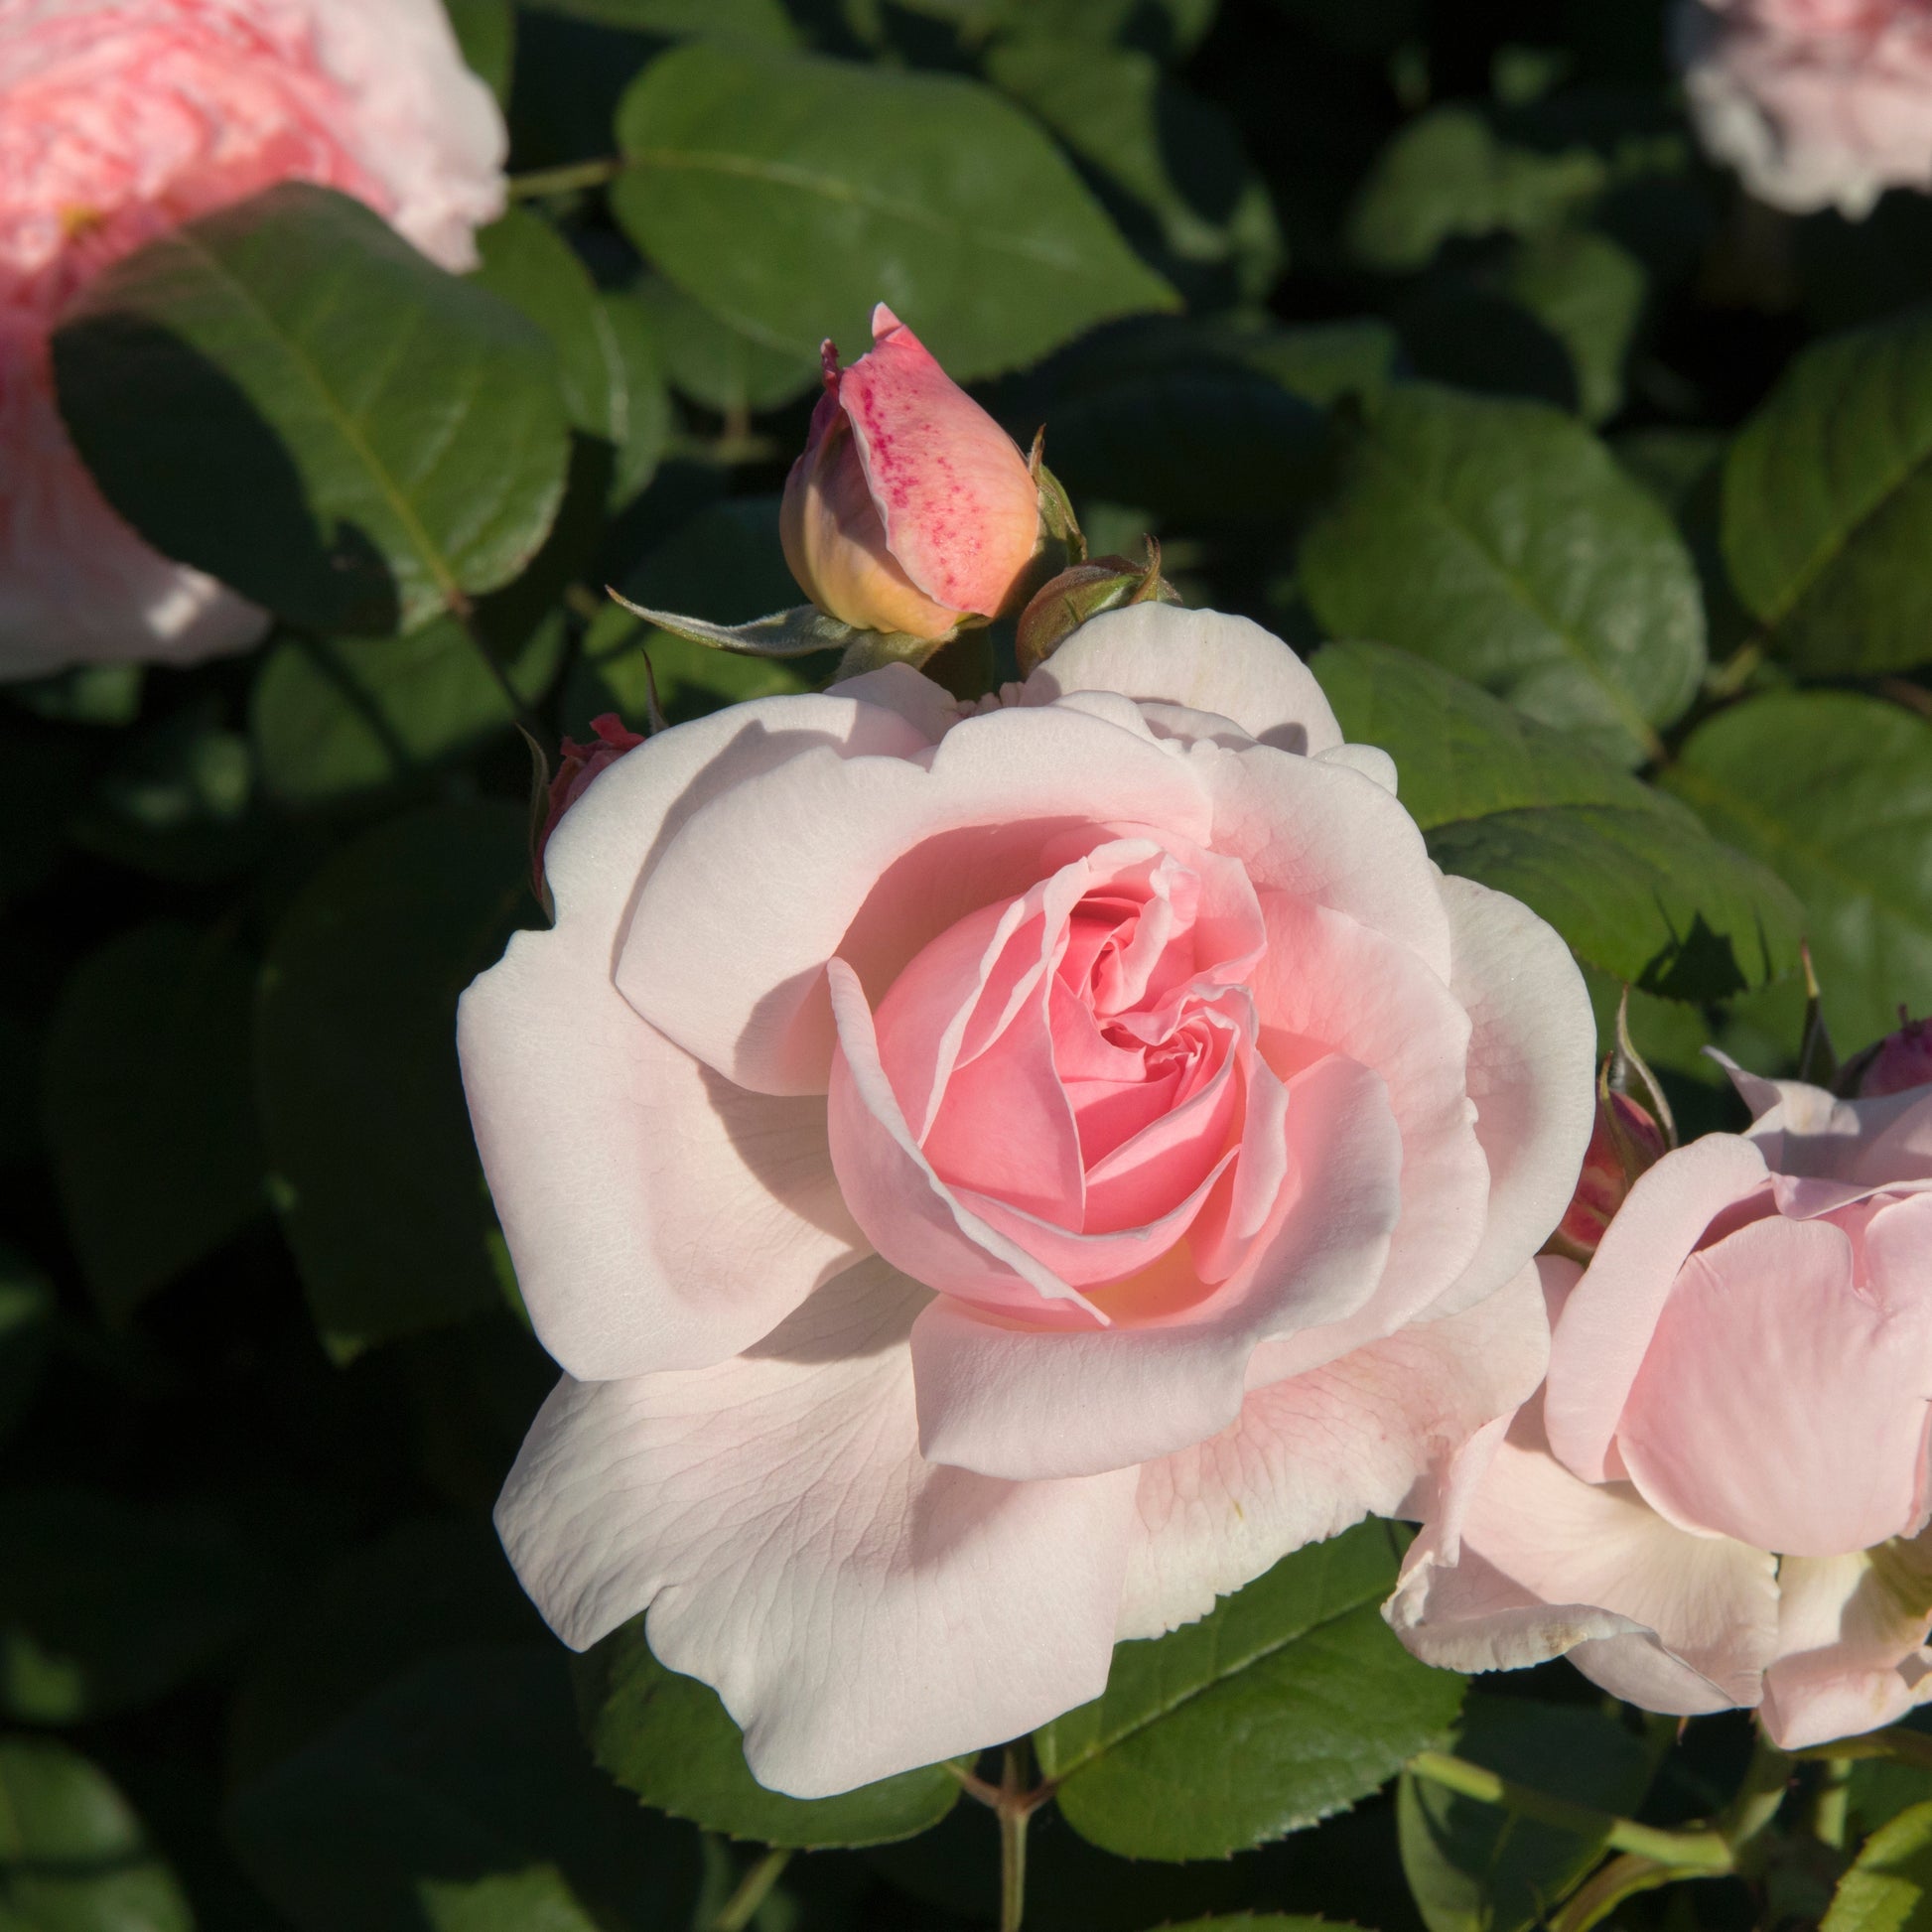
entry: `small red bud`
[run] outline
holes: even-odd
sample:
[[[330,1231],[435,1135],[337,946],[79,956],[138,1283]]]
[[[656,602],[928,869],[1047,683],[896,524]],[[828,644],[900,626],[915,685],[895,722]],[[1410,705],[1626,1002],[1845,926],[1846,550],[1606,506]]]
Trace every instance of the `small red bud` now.
[[[564,815],[602,771],[644,741],[642,736],[629,730],[616,713],[606,713],[591,721],[595,742],[585,746],[565,737],[561,744],[561,759],[548,790],[548,814],[536,841],[533,866],[538,897],[544,898],[543,856],[549,840]]]
[[[1639,1174],[1660,1160],[1670,1145],[1665,1132],[1647,1109],[1624,1094],[1600,1087],[1596,1117],[1576,1190],[1551,1245],[1578,1260],[1588,1260]]]
[[[1932,1085],[1932,1019],[1911,1021],[1906,1008],[1900,1007],[1900,1027],[1882,1039],[1863,1060],[1857,1084],[1857,1097],[1871,1098],[1897,1093],[1919,1086]]]

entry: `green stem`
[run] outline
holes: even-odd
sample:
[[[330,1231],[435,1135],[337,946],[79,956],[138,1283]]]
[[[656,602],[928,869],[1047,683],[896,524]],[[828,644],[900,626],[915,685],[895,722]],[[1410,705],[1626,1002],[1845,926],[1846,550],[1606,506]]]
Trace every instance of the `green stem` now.
[[[1034,1804],[1027,1782],[1027,1744],[1024,1739],[1006,1744],[1003,1757],[1003,1773],[997,1810],[1001,1845],[1001,1901],[1000,1932],[1021,1932],[1025,1905],[1027,1830]]]
[[[1756,1733],[1752,1758],[1737,1792],[1713,1824],[1730,1851],[1737,1869],[1754,1870],[1757,1863],[1749,1850],[1780,1809],[1792,1780],[1793,1760],[1760,1730]]]
[[[1821,1767],[1821,1781],[1814,1795],[1812,1807],[1812,1829],[1816,1838],[1832,1850],[1844,1853],[1848,1840],[1851,1763],[1841,1760],[1828,1763]]]
[[[1600,1837],[1610,1849],[1690,1872],[1727,1872],[1734,1866],[1730,1844],[1716,1830],[1676,1831],[1650,1827],[1525,1786],[1465,1760],[1434,1751],[1417,1754],[1407,1765],[1411,1773],[1476,1801],[1513,1810],[1521,1815],[1588,1837]]]
[[[1922,1769],[1932,1769],[1932,1734],[1900,1726],[1858,1735],[1795,1752],[1796,1756],[1810,1761],[1843,1762],[1868,1758],[1884,1758]]]
[[[711,1921],[710,1932],[744,1932],[772,1890],[792,1855],[788,1848],[772,1848],[748,1871],[722,1909]]]
[[[612,157],[529,172],[509,178],[507,192],[510,201],[522,201],[566,194],[606,185],[622,172],[626,164],[621,158]]]

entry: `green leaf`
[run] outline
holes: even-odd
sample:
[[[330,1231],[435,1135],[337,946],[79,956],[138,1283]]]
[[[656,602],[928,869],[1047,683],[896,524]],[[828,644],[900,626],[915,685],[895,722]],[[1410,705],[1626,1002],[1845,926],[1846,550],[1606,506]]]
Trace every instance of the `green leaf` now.
[[[508,98],[514,52],[514,17],[510,0],[444,0],[466,64],[487,84],[500,103]]]
[[[230,1811],[231,1836],[246,1870],[291,1924],[311,1932],[648,1932],[689,1922],[699,1881],[696,1838],[640,1811],[592,1769],[574,1730],[566,1666],[554,1648],[475,1648],[441,1658],[390,1684],[342,1723],[240,1793]]]
[[[256,1063],[274,1196],[325,1345],[342,1362],[371,1344],[446,1323],[500,1300],[495,1224],[474,1148],[459,1078],[454,1035],[456,1001],[471,979],[497,959],[514,927],[533,918],[524,813],[508,804],[439,804],[392,821],[328,859],[298,895],[270,941],[256,1005]]]
[[[170,1870],[152,1847],[135,1813],[112,1783],[84,1757],[50,1739],[0,1736],[0,1924],[9,1932],[193,1932],[194,1916]]]
[[[1643,267],[1629,252],[1602,235],[1581,230],[1569,230],[1532,238],[1517,247],[1502,277],[1501,287],[1562,342],[1573,365],[1579,414],[1594,424],[1614,414],[1622,406],[1625,363],[1646,303],[1647,283]]]
[[[1848,1054],[1893,1028],[1900,1000],[1921,1008],[1932,979],[1932,878],[1925,861],[1932,830],[1932,728],[1903,708],[1850,693],[1765,694],[1719,714],[1696,731],[1663,780],[1721,835],[1776,870],[1802,900],[1827,1021],[1842,1052]]]
[[[592,621],[564,703],[566,725],[581,733],[593,715],[615,708],[637,730],[647,723],[647,659],[666,716],[679,723],[730,702],[807,690],[825,683],[837,670],[838,653],[797,660],[748,657],[727,653],[645,623],[614,601]],[[741,497],[713,505],[682,525],[623,582],[623,593],[646,608],[705,611],[727,621],[751,618],[798,595],[779,546],[777,497]]]
[[[1581,1881],[1607,1848],[1604,1834],[1585,1837],[1475,1802],[1405,1772],[1398,1790],[1398,1831],[1404,1869],[1428,1932],[1527,1932]],[[1591,1707],[1546,1705],[1526,1699],[1475,1695],[1468,1700],[1449,1748],[1457,1755],[1538,1791],[1617,1815],[1630,1815],[1640,1803],[1654,1774],[1654,1753],[1613,1717]]]
[[[554,351],[529,320],[482,289],[438,270],[356,200],[291,182],[183,225],[105,270],[70,308],[53,348],[63,413],[79,450],[113,505],[163,553],[199,567],[304,628],[370,634],[412,629],[463,598],[513,579],[539,548],[562,498],[569,448]]]
[[[865,343],[872,304],[883,299],[900,313],[959,380],[1024,363],[1110,316],[1175,306],[1173,290],[1135,257],[1044,135],[1019,111],[971,80],[689,44],[655,60],[626,95],[619,114],[619,143],[630,165],[613,188],[613,207],[632,238],[681,288],[759,342],[807,353],[828,334],[851,347]]]
[[[1932,311],[1919,311],[1819,343],[1796,358],[1732,444],[1724,477],[1723,535],[1724,553],[1742,602],[1773,631],[1772,648],[1802,670],[1830,675],[1867,674],[1902,668],[1932,658],[1932,586],[1923,565],[1932,537]]]
[[[265,787],[275,799],[293,808],[316,808],[353,800],[429,770],[506,729],[513,717],[507,699],[462,622],[446,618],[401,640],[318,639],[285,634],[265,653],[250,699],[250,729]],[[540,696],[556,673],[565,642],[562,619],[554,614],[539,626],[506,668],[510,681],[528,702]]]
[[[104,1311],[117,1319],[264,1211],[263,1163],[252,1104],[248,1013],[254,975],[252,964],[222,939],[173,921],[132,927],[84,960],[67,982],[50,1026],[44,1067],[46,1133],[69,1230],[88,1282]]]
[[[196,1676],[227,1651],[245,1631],[255,1603],[253,1575],[226,1524],[191,1507],[134,1506],[89,1490],[53,1488],[17,1491],[0,1498],[0,1546],[8,1556],[0,1570],[0,1713],[36,1724],[66,1724],[98,1719],[149,1704]]]
[[[808,605],[795,606],[738,624],[722,624],[696,618],[647,608],[614,593],[613,600],[632,617],[676,636],[728,653],[788,661],[825,651],[849,649],[857,640],[876,638],[930,644],[930,640],[909,638],[905,633],[880,633],[861,630]]]
[[[1291,393],[1326,409],[1347,396],[1378,397],[1394,377],[1402,348],[1396,331],[1380,318],[1359,318],[1332,323],[1233,328],[1225,337],[1230,353],[1270,376]]]
[[[5,1242],[0,1240],[0,1443],[17,1427],[35,1397],[52,1350],[55,1296],[52,1284],[41,1270]]]
[[[1788,889],[1764,867],[1709,835],[1694,815],[1596,755],[1436,667],[1381,645],[1323,646],[1312,665],[1349,738],[1385,748],[1396,760],[1403,800],[1425,832],[1437,864],[1521,898],[1558,929],[1581,959],[1640,988],[1676,999],[1714,1000],[1781,976],[1795,967],[1802,915]]]
[[[663,276],[651,275],[639,282],[635,298],[649,319],[662,352],[667,378],[683,394],[726,417],[734,418],[776,407],[804,394],[820,380],[819,356],[790,346],[774,347],[750,336],[687,295]]]
[[[794,44],[797,34],[780,0],[526,0],[538,10],[571,16],[609,26],[670,39],[707,38],[783,48]]]
[[[1900,1813],[1868,1839],[1840,1882],[1821,1926],[1821,1932],[1925,1932],[1932,1922],[1932,1802],[1923,1802]]]
[[[1366,266],[1392,272],[1425,267],[1446,240],[1502,232],[1532,235],[1552,228],[1602,192],[1609,175],[1601,158],[1585,147],[1549,154],[1507,143],[1477,111],[1459,105],[1433,109],[1402,130],[1383,152],[1364,184],[1349,217],[1347,237],[1351,253]]]
[[[1327,1932],[1332,1922],[1316,1917],[1280,1914],[1241,1914],[1196,1919],[1167,1928],[1165,1932]]]
[[[1463,1678],[1417,1664],[1389,1631],[1378,1610],[1398,1572],[1397,1548],[1387,1524],[1369,1523],[1289,1557],[1198,1621],[1157,1640],[1117,1645],[1106,1694],[1034,1733],[1039,1762],[1070,1825],[1091,1842],[1123,1856],[1169,1860],[1217,1858],[1302,1828],[1370,1794],[1450,1725],[1462,1698]]]
[[[577,1702],[596,1763],[648,1805],[733,1837],[803,1849],[872,1845],[911,1837],[944,1819],[960,1796],[959,1782],[943,1764],[910,1771],[833,1798],[806,1801],[783,1796],[759,1785],[745,1763],[741,1734],[714,1691],[699,1681],[668,1671],[650,1653],[640,1615],[599,1643],[579,1664]]]
[[[1329,635],[1370,637],[1433,658],[1548,723],[1572,731],[1629,763],[1661,752],[1657,729],[1681,716],[1697,692],[1705,661],[1704,616],[1694,564],[1668,516],[1589,432],[1561,412],[1531,403],[1476,398],[1422,385],[1393,390],[1346,441],[1337,494],[1304,541],[1303,592]]]

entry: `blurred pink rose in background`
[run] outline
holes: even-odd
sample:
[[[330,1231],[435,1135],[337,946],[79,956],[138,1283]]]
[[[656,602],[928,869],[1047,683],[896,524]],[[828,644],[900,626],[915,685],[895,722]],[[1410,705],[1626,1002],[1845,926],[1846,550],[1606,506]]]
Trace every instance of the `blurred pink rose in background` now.
[[[843,370],[832,343],[823,345],[824,390],[814,411],[807,445],[792,467],[783,495],[781,533],[787,563],[807,597],[826,613],[856,626],[931,638],[947,635],[965,615],[997,616],[1012,602],[1040,540],[1036,488],[1026,460],[1006,432],[946,374],[935,357],[883,303],[873,315],[874,348]]]
[[[1520,1667],[1564,1653],[1612,1694],[1666,1714],[1757,1705],[1773,1741],[1791,1749],[1883,1725],[1932,1693],[1932,1542],[1926,1453],[1932,1406],[1932,1086],[1851,1102],[1802,1083],[1732,1074],[1757,1119],[1746,1137],[1713,1135],[1667,1155],[1635,1183],[1581,1280],[1574,1262],[1544,1263],[1557,1314],[1547,1388],[1508,1425],[1496,1424],[1466,1449],[1408,1560],[1388,1616],[1424,1660],[1463,1670]]]
[[[105,266],[184,221],[290,178],[327,185],[362,199],[426,253],[453,270],[473,264],[472,231],[501,209],[505,131],[488,89],[465,67],[439,0],[0,0],[0,678],[38,675],[69,663],[151,657],[182,661],[250,644],[265,631],[267,617],[207,577],[157,556],[108,507],[68,441],[53,395],[46,340],[68,301]]]
[[[1297,1547],[1403,1503],[1420,1477],[1536,1386],[1549,1337],[1532,1258],[1569,1201],[1590,1126],[1594,1031],[1582,979],[1558,935],[1514,899],[1436,870],[1383,753],[1345,743],[1318,685],[1291,650],[1244,620],[1145,603],[1091,620],[1023,685],[969,707],[901,664],[809,695],[756,700],[657,735],[608,767],[565,814],[547,853],[556,926],[522,934],[464,997],[458,1034],[473,1124],[531,1321],[567,1374],[537,1419],[497,1508],[505,1548],[554,1630],[582,1648],[642,1611],[658,1659],[717,1687],[764,1783],[816,1796],[1019,1734],[1101,1692],[1115,1642],[1187,1622]]]
[[[1681,0],[1677,37],[1693,112],[1705,144],[1714,157],[1735,169],[1754,198],[1794,213],[1835,207],[1852,219],[1864,215],[1887,187],[1932,188],[1932,5],[1926,0]]]

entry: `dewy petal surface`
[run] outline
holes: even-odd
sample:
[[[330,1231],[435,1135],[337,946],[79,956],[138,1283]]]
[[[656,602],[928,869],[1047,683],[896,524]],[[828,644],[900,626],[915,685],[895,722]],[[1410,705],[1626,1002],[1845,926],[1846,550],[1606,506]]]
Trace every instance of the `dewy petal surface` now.
[[[1651,1711],[1690,1715],[1758,1702],[1762,1673],[1775,1654],[1778,1607],[1775,1557],[1725,1538],[1690,1535],[1666,1522],[1626,1483],[1589,1484],[1578,1479],[1550,1454],[1534,1402],[1486,1457],[1482,1442],[1458,1461],[1451,1488],[1411,1550],[1385,1614],[1406,1645],[1426,1662],[1463,1671],[1520,1668],[1565,1655],[1601,1687]]]
[[[601,773],[565,815],[544,854],[558,918],[553,929],[517,934],[501,962],[475,981],[459,1006],[458,1042],[473,1128],[525,1303],[545,1348],[576,1377],[597,1379],[718,1362],[766,1332],[817,1285],[867,1249],[832,1177],[822,1102],[775,1099],[737,1088],[654,1032],[616,991],[612,961],[637,882],[657,845],[705,798],[810,750],[836,758],[917,748],[917,734],[896,713],[846,698],[784,699],[746,704],[657,736]]]
[[[1455,1318],[1417,1324],[1306,1374],[1249,1393],[1234,1424],[1216,1435],[1143,1466],[1118,1636],[1151,1637],[1205,1614],[1217,1596],[1238,1589],[1295,1549],[1338,1533],[1367,1514],[1398,1514],[1418,1484],[1477,1429],[1512,1410],[1535,1389],[1548,1358],[1548,1324],[1534,1265],[1481,1304]]]
[[[925,1463],[917,1452],[906,1331],[923,1295],[879,1262],[866,1262],[825,1288],[753,1353],[712,1368],[596,1385],[563,1382],[538,1417],[497,1506],[497,1527],[524,1584],[559,1636],[581,1649],[648,1606],[647,1638],[666,1666],[712,1683],[744,1731],[748,1761],[762,1784],[801,1797],[823,1796],[1024,1732],[1099,1693],[1106,1681],[1133,1494],[1133,1471],[1074,1482],[1008,1483]]]
[[[828,754],[807,755],[735,787],[688,818],[644,881],[618,967],[618,984],[635,1008],[681,1045],[740,1084],[766,1093],[825,1091],[835,1034],[823,981],[825,961],[840,951],[882,989],[929,939],[972,908],[1034,883],[1043,837],[1097,823],[1154,824],[1205,846],[1211,821],[1200,783],[1183,759],[1145,737],[1071,710],[998,711],[964,721],[924,756],[841,759]],[[840,943],[874,897],[892,895],[892,914],[875,921],[875,948],[855,955]],[[919,851],[948,834],[971,834],[970,845],[992,849],[998,863],[976,868],[970,854]],[[894,870],[916,854],[915,880]]]
[[[1118,693],[1140,702],[1173,705],[1231,721],[1251,738],[1289,752],[1316,754],[1341,745],[1342,733],[1314,676],[1287,645],[1248,620],[1210,611],[1183,611],[1167,605],[1141,604],[1101,614],[1075,630],[1025,683],[1019,702],[1031,706],[1085,691]]]
[[[1651,1504],[1683,1527],[1722,1534],[1793,1557],[1847,1556],[1922,1527],[1925,1453],[1932,1372],[1932,1285],[1908,1280],[1899,1301],[1854,1287],[1854,1245],[1847,1232],[1827,1220],[1792,1221],[1776,1215],[1752,1222],[1689,1257],[1678,1276],[1623,1409],[1616,1440],[1628,1472]],[[1921,1239],[1911,1247],[1920,1256],[1932,1199],[1879,1210],[1912,1215]]]

